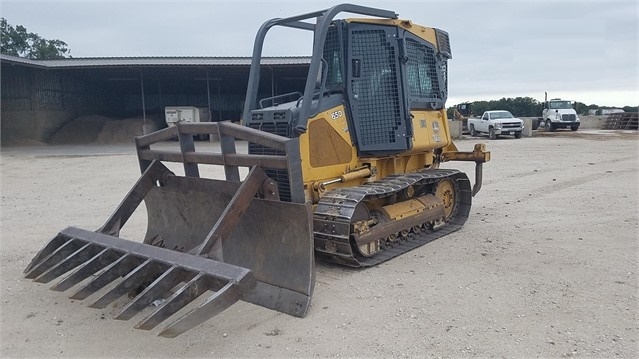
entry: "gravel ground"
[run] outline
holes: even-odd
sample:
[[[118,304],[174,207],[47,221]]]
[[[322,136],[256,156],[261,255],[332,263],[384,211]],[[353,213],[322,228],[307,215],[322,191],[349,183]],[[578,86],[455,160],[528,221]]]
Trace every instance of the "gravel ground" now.
[[[492,154],[492,161],[485,165],[483,188],[474,199],[471,216],[462,230],[371,269],[355,270],[318,262],[315,292],[309,313],[304,320],[241,302],[201,326],[175,339],[156,338],[155,333],[132,329],[135,322],[111,320],[118,308],[93,309],[45,286],[22,278],[22,270],[47,240],[68,224],[94,230],[103,223],[137,178],[138,168],[132,145],[3,147],[0,166],[2,199],[0,255],[1,357],[427,357],[639,357],[638,270],[638,204],[639,143],[637,132],[605,131],[558,132],[521,139],[484,140]],[[140,239],[145,229],[145,213],[135,214],[121,236]],[[463,150],[470,150],[477,139],[464,139],[456,143]],[[473,164],[448,164],[463,169],[472,180]]]

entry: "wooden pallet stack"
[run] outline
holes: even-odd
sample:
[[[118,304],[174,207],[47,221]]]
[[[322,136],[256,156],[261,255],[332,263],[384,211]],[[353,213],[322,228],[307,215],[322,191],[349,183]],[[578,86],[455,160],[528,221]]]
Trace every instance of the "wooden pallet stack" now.
[[[639,113],[635,112],[633,113],[616,113],[608,115],[606,121],[603,126],[603,129],[616,130],[639,130]]]

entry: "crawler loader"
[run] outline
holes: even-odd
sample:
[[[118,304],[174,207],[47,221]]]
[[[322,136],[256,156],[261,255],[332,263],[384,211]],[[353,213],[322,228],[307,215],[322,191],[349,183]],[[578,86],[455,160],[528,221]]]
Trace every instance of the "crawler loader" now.
[[[93,298],[90,307],[103,308],[116,301],[123,301],[118,319],[140,318],[136,328],[150,330],[163,323],[158,335],[172,338],[198,325],[241,300],[302,318],[307,313],[315,282],[315,255],[345,266],[366,267],[385,261],[459,229],[468,217],[472,198],[481,188],[483,163],[491,159],[483,144],[477,144],[471,152],[459,152],[451,140],[446,114],[447,62],[452,56],[447,32],[417,25],[391,11],[346,4],[320,11],[267,21],[260,27],[255,40],[242,123],[184,123],[134,138],[142,175],[103,226],[94,232],[70,226],[54,236],[26,267],[25,276],[43,284],[62,277],[51,289],[58,291],[74,290],[73,299]],[[314,41],[305,87],[298,92],[258,99],[262,50],[267,32],[276,26],[312,32]],[[147,207],[148,227],[143,243],[120,238],[120,229],[143,201]],[[440,163],[455,160],[476,162],[474,187],[459,170],[439,168]],[[220,140],[218,152],[195,151],[194,136],[209,135]],[[223,166],[225,180],[200,177],[202,165]],[[167,150],[157,144],[178,137],[179,150]],[[167,162],[182,162],[184,174],[169,170]],[[248,151],[238,151],[236,143],[248,142]],[[339,13],[356,14],[357,18],[337,19]]]

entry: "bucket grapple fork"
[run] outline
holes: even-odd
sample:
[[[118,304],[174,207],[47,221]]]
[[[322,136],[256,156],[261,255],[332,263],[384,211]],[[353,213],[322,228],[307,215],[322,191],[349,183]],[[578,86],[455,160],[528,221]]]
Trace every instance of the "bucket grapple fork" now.
[[[37,254],[25,270],[26,277],[44,283],[63,277],[52,289],[60,292],[79,287],[71,298],[81,300],[95,294],[99,297],[89,306],[102,309],[126,295],[130,300],[115,319],[129,320],[153,304],[158,306],[135,326],[139,329],[152,329],[164,321],[169,322],[158,335],[172,338],[200,324],[241,300],[296,316],[304,316],[308,309],[314,285],[314,263],[310,206],[304,204],[297,140],[277,136],[230,123],[179,123],[174,127],[136,138],[136,145],[142,175],[103,226],[95,232],[73,227],[62,230]],[[120,230],[142,201],[146,205],[148,217],[147,230],[143,243],[119,238]],[[278,184],[266,175],[262,168],[287,170],[292,202],[279,201]],[[221,153],[196,152],[193,137],[201,133],[219,137]],[[236,153],[235,140],[244,140],[273,150],[278,155],[252,155]],[[226,180],[200,178],[198,164],[224,165]],[[152,145],[178,136],[180,151],[154,150]],[[162,162],[183,162],[185,176],[174,175]],[[250,167],[249,173],[244,180],[240,181],[238,166]]]

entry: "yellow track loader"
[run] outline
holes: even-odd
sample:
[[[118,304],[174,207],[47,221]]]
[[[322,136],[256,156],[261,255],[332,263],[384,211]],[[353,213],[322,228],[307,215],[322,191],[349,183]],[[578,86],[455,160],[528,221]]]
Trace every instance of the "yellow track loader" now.
[[[391,11],[346,4],[319,11],[265,22],[257,33],[251,65],[242,123],[182,123],[134,139],[142,175],[101,229],[91,231],[70,227],[59,232],[35,257],[25,270],[26,277],[44,283],[62,277],[51,289],[59,291],[74,289],[73,299],[93,298],[92,307],[103,308],[117,300],[128,300],[116,319],[142,317],[136,327],[150,330],[165,322],[158,335],[172,338],[204,322],[240,300],[303,318],[307,312],[314,287],[315,255],[345,266],[364,267],[375,265],[459,229],[468,217],[472,198],[481,188],[482,164],[491,158],[481,143],[470,152],[459,152],[451,140],[445,109],[447,94],[447,62],[452,56],[447,32],[417,25]],[[313,50],[304,90],[258,99],[262,50],[266,33],[275,26],[313,32]],[[143,201],[148,213],[148,230],[142,243],[119,238],[120,229]],[[439,163],[456,160],[476,162],[474,187],[464,173],[454,169],[439,169]],[[206,134],[219,139],[219,152],[196,152],[193,137]],[[224,166],[225,181],[200,177],[201,165]],[[179,151],[158,149],[156,144],[178,137]],[[176,174],[164,165],[168,162],[182,162],[185,174]],[[249,151],[237,151],[236,141],[247,141]],[[361,16],[349,19],[336,19],[343,12]],[[238,167],[248,167],[248,173],[243,179]]]

